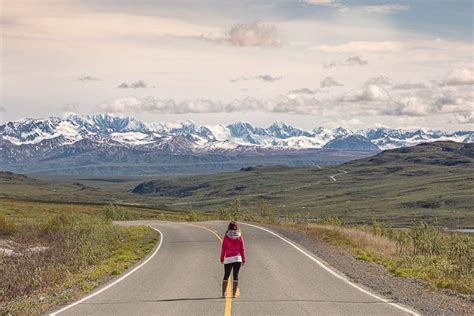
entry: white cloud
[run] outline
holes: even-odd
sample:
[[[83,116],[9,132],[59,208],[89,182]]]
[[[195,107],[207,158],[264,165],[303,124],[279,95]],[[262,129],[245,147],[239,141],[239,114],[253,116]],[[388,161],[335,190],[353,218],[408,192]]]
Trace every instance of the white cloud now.
[[[338,82],[333,78],[329,76],[325,77],[320,83],[321,88],[331,87],[336,86],[343,86],[342,84]]]
[[[358,7],[363,11],[369,13],[389,14],[394,12],[405,11],[409,9],[409,6],[405,5],[393,4],[384,4],[380,5],[371,5]]]
[[[272,82],[281,80],[281,77],[277,77],[269,75],[259,75],[257,76],[256,77],[256,78],[267,82]]]
[[[474,85],[474,76],[473,71],[467,68],[462,68],[460,69],[456,69],[451,72],[448,76],[448,78],[441,84],[450,86],[467,85]]]
[[[339,66],[364,66],[368,64],[368,61],[363,59],[359,56],[348,57],[345,61],[338,61],[332,62],[323,66],[326,68],[333,68]]]
[[[390,101],[390,96],[386,90],[382,87],[374,84],[369,84],[350,92],[345,95],[341,98],[341,101],[350,102],[366,102],[385,101]]]
[[[374,53],[393,52],[400,51],[406,48],[406,44],[401,42],[391,41],[352,41],[347,43],[336,45],[322,45],[308,48],[308,50],[315,50],[324,52],[329,53],[343,53],[366,52]]]
[[[140,98],[132,96],[117,99],[100,105],[99,109],[107,112],[114,113],[148,112],[153,113],[171,113],[175,114],[192,113],[207,113],[230,112],[251,110],[255,111],[259,109],[260,102],[255,99],[242,99],[241,102],[234,101],[226,104],[222,102],[208,99],[194,99],[177,102],[172,99],[157,99],[152,97]]]
[[[319,5],[324,6],[335,4],[337,2],[334,0],[306,0],[305,2],[309,4]]]
[[[345,5],[335,0],[303,0],[302,2],[306,3],[307,4],[316,6],[327,7],[336,9],[340,12],[346,12],[349,8]]]
[[[123,82],[117,87],[119,88],[126,89],[133,88],[131,89],[146,88],[147,86],[147,85],[143,80],[139,80],[134,82],[129,83]]]
[[[255,80],[253,79],[261,80],[265,82],[273,82],[278,81],[282,79],[282,77],[279,77],[266,74],[261,74],[263,75],[258,75],[250,77],[244,76],[231,79],[230,80],[231,83],[237,83],[242,81]]]
[[[389,115],[406,116],[424,116],[428,115],[430,111],[428,105],[425,104],[420,100],[416,97],[412,96],[404,96],[399,100],[390,108],[384,113]]]
[[[339,120],[343,119],[347,120],[367,116],[391,116],[399,119],[412,118],[433,117],[450,114],[459,123],[464,122],[469,123],[474,109],[471,95],[457,89],[441,87],[438,92],[425,89],[410,95],[390,95],[383,87],[373,84],[369,84],[338,97],[329,97],[325,99],[317,99],[311,96],[314,90],[304,88],[296,90],[304,93],[288,93],[288,95],[279,95],[272,98],[264,99],[249,97],[224,101],[208,99],[191,99],[180,101],[169,99],[159,99],[152,97],[139,98],[134,96],[117,99],[98,106],[101,111],[116,113],[147,113],[170,114],[211,113],[242,113],[255,112],[316,115],[323,117]]]
[[[405,11],[409,9],[409,6],[405,5],[397,4],[391,4],[369,5],[355,5],[343,4],[342,1],[330,0],[304,0],[305,3],[317,6],[322,6],[336,8],[340,12],[345,12],[358,11],[367,13],[372,14],[388,14],[401,11]]]
[[[460,91],[456,89],[441,89],[443,90],[438,90],[432,91],[432,94],[434,98],[433,104],[441,108],[446,105],[461,105],[465,104],[465,99],[461,92]]]
[[[309,95],[314,94],[322,91],[318,89],[301,88],[299,89],[294,89],[287,92],[287,95],[305,95],[305,94]]]
[[[296,89],[288,91],[287,95],[281,95],[267,99],[261,99],[250,97],[225,101],[206,99],[191,99],[180,101],[172,99],[158,99],[151,97],[141,98],[133,97],[120,98],[100,105],[100,110],[115,113],[148,112],[168,114],[203,113],[263,112],[272,113],[303,114],[319,115],[334,118],[342,115],[341,119],[357,118],[361,116],[392,116],[400,118],[410,118],[431,117],[448,114],[452,115],[452,122],[467,123],[471,120],[471,114],[474,110],[474,91],[465,85],[454,86],[440,85],[434,85],[429,89],[419,84],[403,84],[395,89],[389,89],[393,86],[385,75],[380,77],[369,78],[360,88],[346,92],[341,96],[330,96],[325,99],[317,99],[311,96],[322,90],[305,88]],[[342,86],[333,77],[327,77],[321,81],[321,87]],[[250,77],[246,77],[242,80],[256,79],[263,80],[264,75]],[[454,76],[446,76],[452,79]]]
[[[347,127],[355,126],[363,124],[363,122],[357,118],[353,118],[351,119],[345,120],[341,120],[342,126]]]
[[[266,104],[270,112],[280,113],[303,114],[314,114],[321,113],[324,106],[324,104],[318,100],[314,98],[309,98],[304,96],[290,97],[281,95],[272,100]]]
[[[298,97],[292,98],[282,95],[270,100],[262,100],[250,97],[239,99],[235,99],[229,102],[224,102],[216,100],[204,99],[193,99],[177,102],[171,99],[164,100],[151,97],[142,98],[134,97],[129,97],[121,98],[99,105],[98,110],[113,113],[139,113],[144,112],[169,114],[198,113],[220,113],[243,112],[254,112],[259,111],[277,113],[315,113],[319,110],[320,102],[313,98]]]
[[[460,113],[455,113],[451,120],[450,119],[450,123],[465,124],[474,124],[474,111],[470,111],[472,112]]]
[[[368,79],[365,83],[365,85],[378,85],[382,86],[383,85],[391,85],[391,83],[388,77],[386,76],[378,76],[380,77],[376,77]]]
[[[367,65],[368,63],[368,61],[367,60],[363,60],[360,56],[355,56],[351,57],[346,60],[346,64],[350,66],[357,65]]]
[[[70,103],[68,103],[63,105],[61,108],[62,111],[67,112],[76,112],[78,110],[79,104],[80,103],[74,102]]]
[[[88,75],[84,76],[78,77],[78,80],[83,81],[100,81],[101,79]]]
[[[428,87],[423,83],[410,83],[407,82],[403,83],[396,84],[391,88],[394,90],[404,90],[421,89],[425,89]]]
[[[267,48],[272,47],[277,47],[281,45],[281,42],[278,38],[276,27],[273,25],[267,25],[255,22],[256,23],[242,23],[236,24],[232,26],[229,32],[226,36],[222,38],[214,39],[214,41],[227,43],[234,46],[245,47],[250,46]]]

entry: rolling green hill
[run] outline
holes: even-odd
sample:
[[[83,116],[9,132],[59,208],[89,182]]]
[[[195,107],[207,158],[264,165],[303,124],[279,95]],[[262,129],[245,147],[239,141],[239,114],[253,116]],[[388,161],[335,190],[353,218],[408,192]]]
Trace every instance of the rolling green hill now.
[[[316,167],[290,168],[285,166],[259,167],[244,168],[236,172],[199,176],[164,178],[144,182],[135,187],[134,193],[150,197],[168,207],[174,209],[205,211],[216,210],[229,204],[234,198],[240,198],[243,207],[254,208],[260,202],[266,202],[279,213],[296,212],[312,217],[327,216],[339,216],[350,222],[367,222],[373,217],[400,225],[409,225],[414,219],[432,221],[437,220],[440,224],[448,226],[474,226],[474,144],[462,144],[451,142],[436,142],[405,148],[384,151],[374,156],[347,163],[334,168],[321,169]]]
[[[193,176],[151,178],[147,177],[97,177],[93,178],[49,177],[38,179],[0,171],[0,200],[22,200],[53,203],[93,204],[98,205],[112,203],[133,207],[146,213],[164,210],[212,212],[228,206],[238,197],[244,209],[256,210],[261,202],[265,202],[279,214],[298,213],[312,218],[338,216],[351,223],[363,223],[371,221],[372,217],[401,226],[409,225],[415,220],[437,221],[441,225],[453,227],[474,227],[474,144],[462,144],[451,142],[436,142],[417,146],[384,151],[374,156],[354,161],[330,168],[313,167],[263,166],[247,167],[235,172]]]

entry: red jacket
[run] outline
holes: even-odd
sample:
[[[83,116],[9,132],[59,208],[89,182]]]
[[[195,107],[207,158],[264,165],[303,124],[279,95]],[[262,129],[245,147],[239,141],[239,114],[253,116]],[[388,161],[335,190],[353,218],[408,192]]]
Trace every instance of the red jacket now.
[[[245,251],[245,243],[243,237],[244,236],[233,237],[229,237],[227,233],[223,240],[222,245],[220,261],[223,262],[225,257],[232,257],[240,255],[242,259],[243,264],[246,260]]]

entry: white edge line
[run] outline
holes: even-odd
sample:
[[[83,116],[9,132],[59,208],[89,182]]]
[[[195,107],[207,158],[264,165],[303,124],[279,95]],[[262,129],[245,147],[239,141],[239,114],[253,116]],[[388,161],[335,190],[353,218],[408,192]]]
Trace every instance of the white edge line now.
[[[127,273],[123,275],[111,283],[105,286],[99,290],[90,294],[75,302],[60,309],[60,310],[50,313],[49,316],[55,316],[93,297],[105,291],[111,287],[122,281],[142,267],[152,259],[158,252],[162,245],[164,237],[163,233],[159,229],[150,226],[153,230],[157,231],[160,235],[160,241],[157,247],[153,253],[144,261],[140,264]]]
[[[276,233],[268,229],[256,225],[240,222],[242,224],[254,227],[265,231],[279,238],[285,242],[289,244],[310,259],[337,278],[345,282],[355,288],[366,294],[375,298],[381,301],[415,316],[421,315],[414,311],[392,302],[384,298],[372,293],[365,289],[352,282],[345,277],[335,272],[319,260],[296,245],[292,242]]]

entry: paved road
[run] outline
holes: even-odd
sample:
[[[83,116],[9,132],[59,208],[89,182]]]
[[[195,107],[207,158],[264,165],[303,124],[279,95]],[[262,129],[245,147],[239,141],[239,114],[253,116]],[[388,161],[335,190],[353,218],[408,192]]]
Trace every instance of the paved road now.
[[[59,313],[61,315],[241,315],[410,315],[409,310],[397,305],[384,302],[339,278],[316,262],[317,258],[306,255],[296,248],[273,234],[255,227],[242,225],[242,229],[246,240],[248,261],[241,271],[240,282],[241,296],[236,299],[224,299],[220,297],[223,268],[219,261],[220,243],[218,237],[224,234],[226,222],[210,222],[198,223],[194,226],[184,223],[149,221],[143,223],[159,229],[164,235],[161,247],[149,261],[127,277],[98,294]]]

